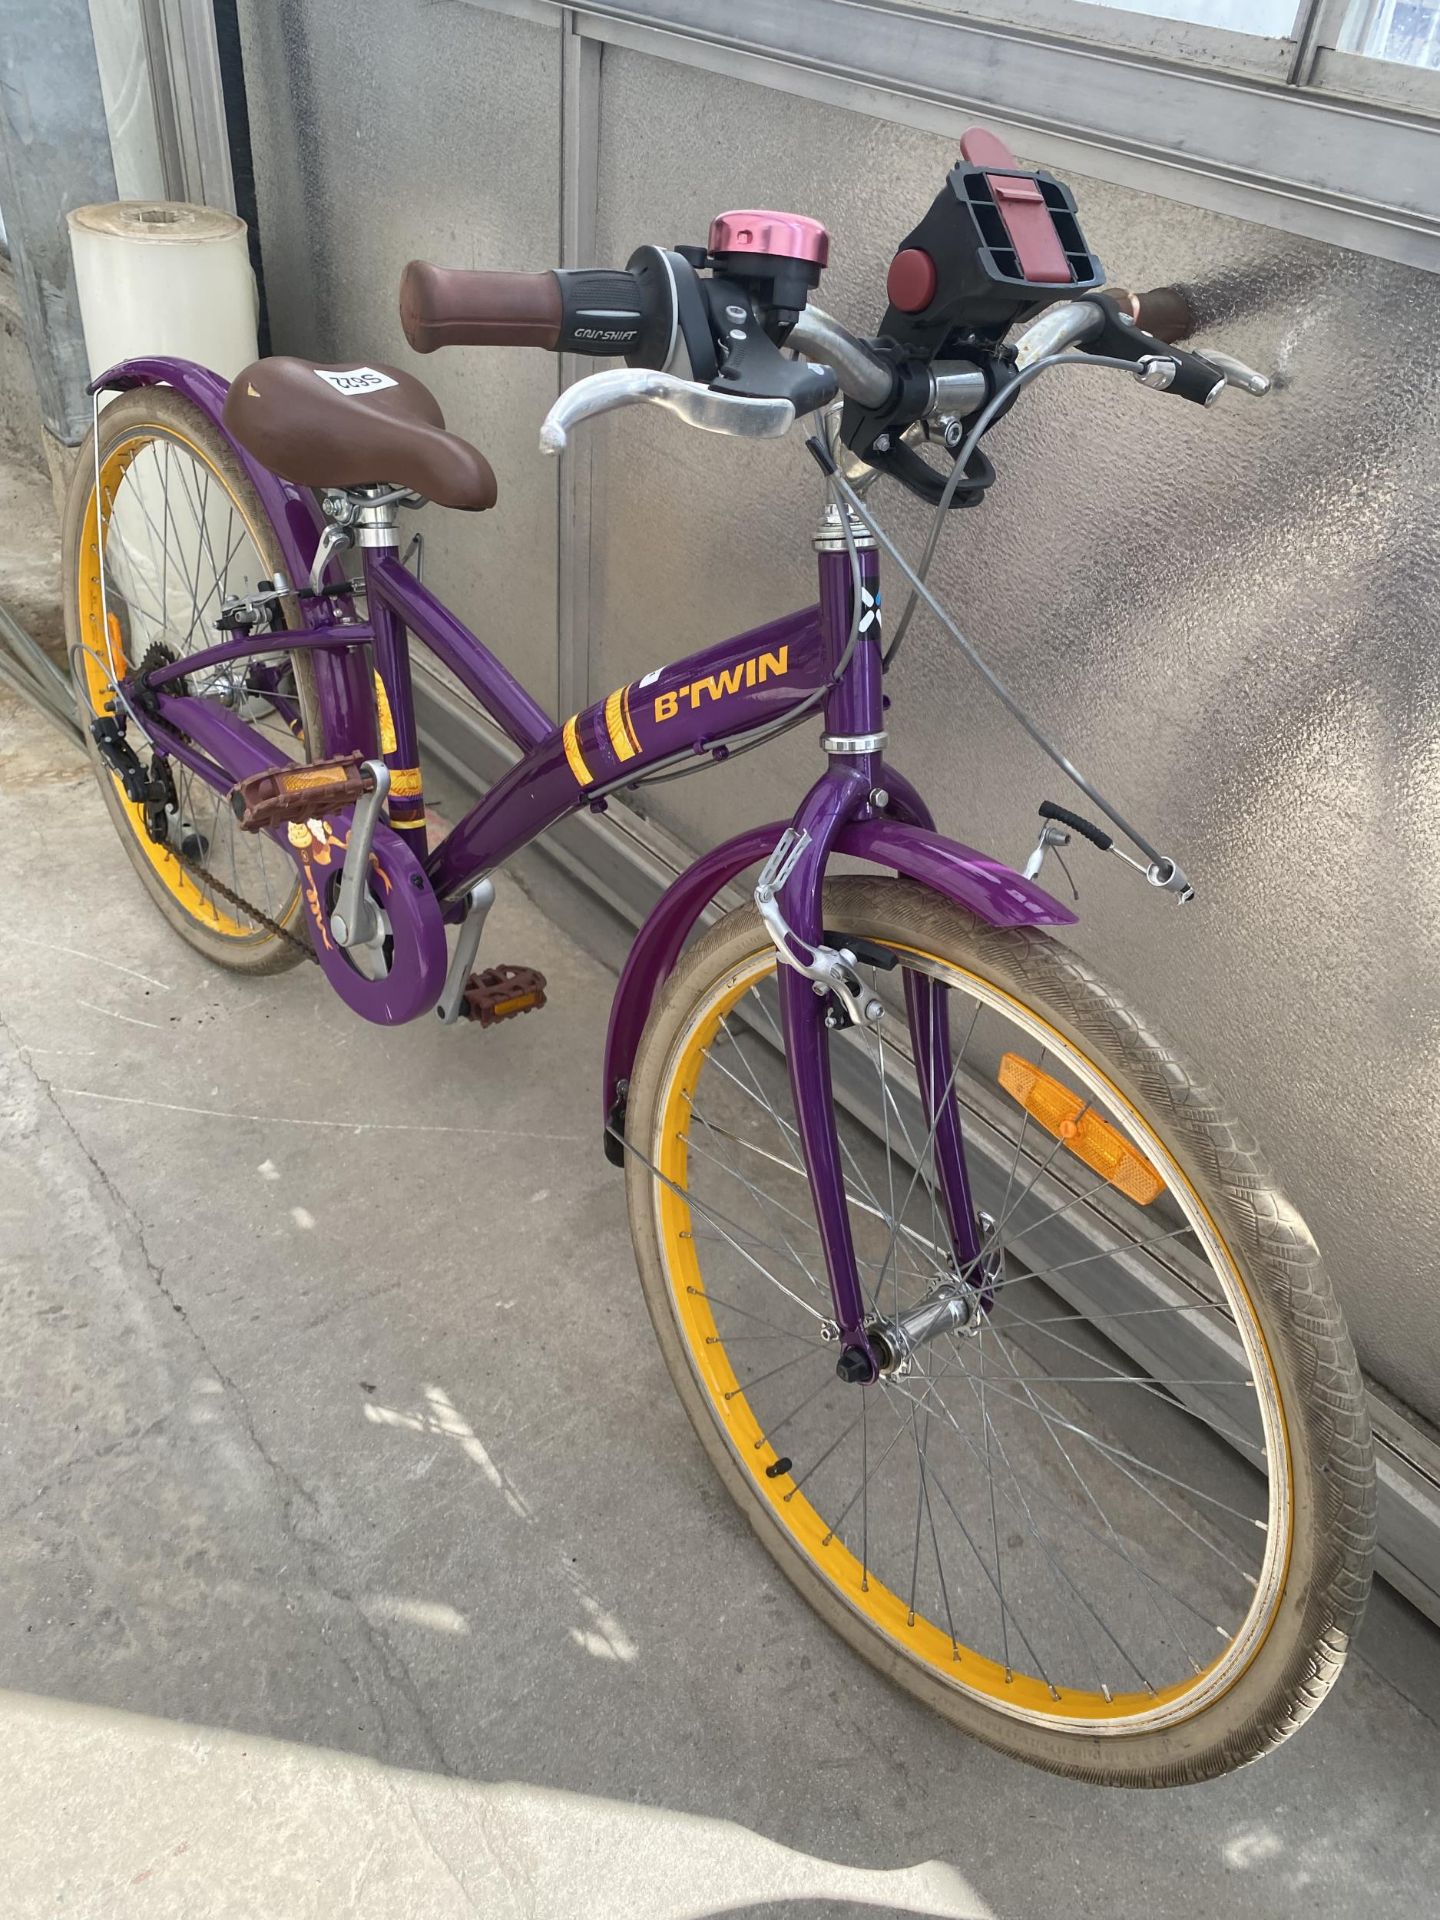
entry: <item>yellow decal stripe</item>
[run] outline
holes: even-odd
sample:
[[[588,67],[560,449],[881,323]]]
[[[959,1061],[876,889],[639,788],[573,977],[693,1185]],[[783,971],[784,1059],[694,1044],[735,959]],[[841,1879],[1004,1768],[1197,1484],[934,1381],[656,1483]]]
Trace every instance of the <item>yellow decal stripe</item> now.
[[[389,791],[392,798],[411,798],[419,796],[422,791],[421,775],[419,768],[400,768],[391,770]]]
[[[622,715],[623,688],[611,693],[606,699],[604,709],[605,722],[612,746],[618,758],[622,761],[635,757],[636,749],[625,728]]]
[[[641,752],[640,743],[631,715],[630,688],[628,683],[622,694],[622,719],[626,733],[636,753]]]
[[[578,715],[572,715],[565,723],[561,733],[567,761],[579,784],[585,786],[591,784],[593,777],[580,750],[577,727]]]
[[[384,682],[379,672],[375,671],[373,676],[381,752],[386,755],[396,752],[397,742],[393,718]]]

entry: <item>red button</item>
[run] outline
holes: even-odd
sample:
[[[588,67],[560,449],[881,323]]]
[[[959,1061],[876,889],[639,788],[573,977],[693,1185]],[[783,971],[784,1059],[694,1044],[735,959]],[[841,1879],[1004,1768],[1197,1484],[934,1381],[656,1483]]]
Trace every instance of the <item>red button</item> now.
[[[914,313],[926,308],[934,297],[937,285],[937,270],[931,257],[922,249],[910,248],[901,251],[892,261],[887,277],[887,291],[891,303],[903,312]]]

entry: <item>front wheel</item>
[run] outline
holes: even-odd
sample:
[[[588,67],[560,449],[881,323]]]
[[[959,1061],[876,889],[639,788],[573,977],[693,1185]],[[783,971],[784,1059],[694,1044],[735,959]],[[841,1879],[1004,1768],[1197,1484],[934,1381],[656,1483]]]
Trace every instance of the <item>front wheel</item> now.
[[[863,1386],[841,1382],[823,1262],[796,1134],[773,991],[775,954],[753,909],[730,913],[682,959],[648,1025],[632,1081],[626,1130],[630,1224],[648,1305],[673,1381],[709,1455],[762,1542],[804,1597],[865,1659],[964,1730],[1032,1764],[1099,1783],[1164,1786],[1213,1777],[1260,1756],[1306,1720],[1337,1677],[1364,1607],[1374,1538],[1374,1465],[1359,1368],[1311,1236],[1215,1093],[1075,957],[1036,929],[998,930],[908,881],[841,878],[825,889],[826,937],[863,941],[864,972],[889,1009],[876,1034],[849,1031],[832,1042],[840,1136],[857,1256],[875,1324],[915,1323],[919,1303],[964,1291],[970,1316]],[[983,1282],[953,1255],[911,1056],[903,987],[908,972],[937,984],[948,1008],[953,1090],[987,1249]]]

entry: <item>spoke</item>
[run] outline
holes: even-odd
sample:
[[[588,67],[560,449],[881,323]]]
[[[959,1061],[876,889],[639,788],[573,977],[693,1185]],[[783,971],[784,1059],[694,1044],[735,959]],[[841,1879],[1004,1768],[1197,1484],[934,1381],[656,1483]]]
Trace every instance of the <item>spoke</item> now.
[[[744,1067],[751,1084],[750,1089],[731,1071],[712,1049],[708,1057],[740,1090],[756,1101],[772,1119],[785,1145],[803,1160],[797,1128],[781,1116],[764,1092],[752,1065],[736,1038],[726,1019],[722,1017],[721,1026],[740,1064]],[[840,1136],[841,1151],[878,1215],[881,1211],[872,1190],[855,1163],[844,1139]],[[797,1170],[808,1183],[808,1175],[802,1166]],[[757,997],[757,1002],[769,1018],[768,1011]],[[782,1040],[781,1055],[783,1061],[784,1053]]]
[[[1076,1206],[1090,1203],[1101,1193],[1107,1190],[1112,1183],[1102,1177],[1092,1188],[1073,1194],[1069,1200],[1022,1227],[1016,1229],[1017,1233],[1032,1233],[1053,1220],[1062,1216]],[[1033,1191],[1033,1183],[1017,1200],[1011,1210],[1012,1215],[1019,1210]],[[1002,1223],[997,1223],[996,1237],[997,1242],[1002,1230]],[[1063,1143],[1057,1141],[1057,1150]]]
[[[188,643],[217,593],[223,597],[224,582],[235,554],[248,535],[244,528],[228,551],[223,567],[217,564],[208,524],[208,509],[210,474],[208,467],[197,468],[197,463],[189,461],[180,465],[180,483],[182,492],[195,520],[199,544],[196,555],[195,592],[190,629],[186,637]],[[201,552],[207,555],[214,577],[214,583],[202,602],[199,597]],[[193,493],[185,471],[187,465],[196,471],[196,484]],[[234,514],[232,505],[226,529],[226,540],[234,523]]]
[[[862,1479],[821,1541],[824,1547],[839,1531],[857,1499],[862,1501],[862,1559],[868,1540],[868,1483],[883,1464],[908,1429],[908,1420],[902,1415],[900,1422],[885,1449],[873,1466],[868,1465],[868,1407],[871,1397],[869,1393],[862,1391]]]
[[[994,1436],[995,1446],[1015,1488],[1006,1492],[1019,1508],[1026,1527],[1057,1578],[1063,1583],[1148,1689],[1149,1683],[1140,1667],[1126,1651],[1076,1583],[1036,1523],[1022,1485],[1022,1478],[1010,1461],[997,1431]],[[1013,1607],[1004,1599],[1003,1588],[997,1576],[992,1575],[946,1487],[932,1472],[935,1483],[1016,1629],[1036,1670],[1057,1702],[1061,1697]],[[1078,1520],[1046,1490],[1033,1487],[1033,1491],[1059,1509],[1080,1530],[1103,1546],[1111,1545]],[[946,1402],[936,1393],[943,1414],[976,1459],[981,1457],[973,1441],[959,1425]]]
[[[128,557],[132,548],[120,523],[125,501],[112,502],[106,517],[106,542],[107,602],[121,601],[132,615],[137,614],[149,621],[163,634],[165,627],[163,614],[157,613],[153,603],[147,599],[143,604],[137,602],[135,595],[130,589],[122,589],[113,581],[114,567],[109,557],[113,546]],[[131,589],[139,584],[133,565],[127,565],[127,570],[131,575]],[[162,546],[162,566],[164,553]]]
[[[1058,1137],[1028,1184],[1011,1205],[1003,1209],[997,1217],[991,1236],[991,1244],[995,1247],[1001,1247],[1010,1221],[1033,1191],[1038,1181],[1046,1175],[1062,1148],[1064,1142]],[[1026,1231],[1034,1231],[1043,1221],[1033,1222]]]
[[[896,1221],[894,1167],[890,1128],[889,1100],[884,1068],[884,1040],[877,1029],[876,1035],[876,1066],[880,1084],[882,1116],[884,1125],[884,1144],[889,1203],[889,1220]],[[892,1277],[892,1310],[897,1319],[901,1309],[898,1267]],[[883,1278],[883,1266],[876,1291],[871,1294],[871,1308],[879,1314],[878,1287]],[[918,1531],[917,1527],[917,1553],[918,1549]]]
[[[769,1329],[773,1334],[788,1338],[809,1340],[811,1336],[807,1333],[796,1332],[780,1327],[757,1313],[713,1292],[707,1287],[686,1286],[688,1293],[705,1299],[709,1304],[722,1306]],[[720,1344],[728,1344],[727,1339],[722,1338]]]
[[[869,1203],[869,1210],[882,1219],[886,1217],[872,1188],[865,1176],[843,1131],[839,1126],[837,1117],[837,1139],[841,1154],[858,1185],[863,1189]],[[783,1037],[779,1027],[756,987],[751,987],[751,994],[770,1028],[783,1060],[785,1051]],[[782,1131],[788,1131],[792,1147],[800,1158],[798,1131],[793,1127],[782,1124]],[[943,1265],[936,1277],[944,1272]]]
[[[1032,1115],[1027,1107],[1023,1112],[1022,1126],[1017,1137],[1015,1149],[1007,1177],[1007,1182],[997,1216],[998,1221],[1007,1217],[1010,1198]],[[1037,1066],[1042,1068],[1049,1052],[1049,1048],[1041,1048]]]
[[[1003,1606],[1007,1606],[996,1577],[989,1568],[972,1534],[940,1477],[931,1468],[930,1476],[982,1571]],[[1059,1697],[1050,1681],[1037,1650],[1033,1646],[1017,1615],[1010,1608],[1010,1614],[1018,1633],[1038,1671],[1055,1697]],[[978,1450],[956,1422],[953,1414],[936,1392],[935,1397],[947,1422],[955,1429],[972,1453],[978,1457]],[[922,1375],[927,1381],[926,1394],[917,1402],[914,1395],[893,1381],[886,1384],[898,1389],[906,1400],[915,1405],[925,1405],[934,1387],[933,1377]],[[1044,1542],[1040,1540],[1042,1550],[1048,1552]]]
[[[731,1132],[717,1122],[709,1122],[710,1130],[717,1136],[762,1159],[808,1184],[808,1176],[803,1166],[783,1159]],[[869,1216],[890,1224],[883,1210],[868,1203],[847,1186],[845,1196],[850,1205]],[[926,1241],[916,1230],[900,1223],[907,1242],[937,1257],[942,1251],[937,1244]],[[943,1276],[944,1268],[937,1265],[928,1270],[912,1266],[903,1269],[917,1278],[928,1280]],[[786,1214],[819,1237],[819,1230],[812,1216],[808,1219],[786,1207]],[[712,1055],[711,1060],[724,1074],[725,1066]],[[735,1082],[742,1093],[748,1093],[741,1083]],[[687,1099],[694,1112],[694,1101]],[[865,1261],[866,1265],[877,1265],[872,1261]]]
[[[198,573],[199,554],[196,555],[196,572],[193,577],[185,561],[185,553],[175,512],[170,503],[171,446],[168,440],[165,444],[165,468],[162,497],[163,516],[173,532],[177,547],[176,562],[185,586],[189,588],[191,596],[191,618],[178,650],[182,654],[189,650],[187,644],[194,627],[195,611],[199,596]],[[183,492],[183,474],[181,484]]]
[[[1105,1510],[1069,1451],[1047,1419],[1045,1423],[1047,1433],[1110,1537],[1118,1553],[1138,1575],[1139,1569],[1133,1556],[1123,1542]],[[1196,1672],[1201,1671],[1183,1636],[1166,1622],[1152,1591],[1147,1586],[1146,1591],[1161,1623],[1162,1637],[1168,1631],[1175,1631],[1183,1652]],[[1026,1385],[1026,1394],[1037,1412],[1041,1411],[1041,1403]],[[1013,1367],[1013,1359],[999,1342],[1002,1358]],[[1016,1376],[1017,1384],[1026,1384]]]
[[[778,1328],[771,1333],[714,1335],[705,1335],[705,1343],[722,1345],[728,1349],[737,1344],[754,1344],[767,1343],[775,1337],[782,1337],[810,1342],[810,1334],[796,1332],[792,1333]]]
[[[168,582],[169,560],[168,543],[161,539],[162,564],[161,609],[163,622],[162,631],[168,632],[169,616]],[[159,461],[153,441],[151,445],[152,463],[159,477]],[[162,502],[164,497],[164,484],[162,480]]]
[[[948,1630],[955,1658],[959,1659],[959,1650],[955,1632],[954,1620],[927,1483],[928,1456],[924,1442],[916,1434],[920,1473],[920,1484],[924,1501],[925,1515],[928,1523],[946,1615]],[[924,1416],[928,1430],[929,1411]]]
[[[764,1373],[742,1382],[736,1389],[726,1391],[723,1396],[725,1402],[737,1397],[748,1398],[750,1390],[807,1359],[817,1357],[828,1357],[825,1349],[809,1346],[804,1351],[781,1362]]]
[[[1042,1417],[1088,1442],[1099,1451],[1164,1481],[1190,1496],[1229,1514],[1262,1531],[1268,1531],[1268,1523],[1260,1521],[1216,1496],[1159,1468],[1061,1415],[1057,1410],[1047,1407]],[[1018,1399],[1004,1391],[1012,1382],[1004,1376],[986,1375],[985,1380],[991,1391],[1023,1410],[1028,1410],[1026,1401]],[[982,1377],[962,1370],[940,1374],[937,1378],[962,1378],[974,1381]],[[1249,1441],[1242,1442],[1238,1438],[1231,1444],[1247,1446],[1251,1451],[1262,1451]]]
[[[1025,1496],[1020,1477],[1010,1461],[1008,1454],[984,1404],[982,1385],[981,1406],[986,1436],[986,1461],[990,1461],[992,1436],[994,1448],[1015,1486],[1015,1494],[1031,1536],[1044,1554],[1053,1574],[1059,1578],[1148,1691],[1153,1691],[1146,1674],[1077,1585],[1070,1573],[1037,1526],[1029,1502]],[[993,1526],[995,1494],[993,1476],[989,1487]],[[997,1561],[997,1591],[1003,1596]],[[1054,1695],[1055,1689],[1042,1668],[1042,1674]],[[1111,1695],[1108,1686],[1100,1682],[1107,1698]],[[1027,1638],[1026,1645],[1034,1658],[1034,1653]],[[1082,1530],[1089,1534],[1091,1530],[1082,1526]],[[1008,1651],[1005,1663],[1009,1671]]]
[[[625,1140],[626,1149],[633,1154],[650,1173],[686,1204],[687,1208],[699,1209],[701,1215],[718,1228],[725,1239],[737,1252],[781,1293],[813,1318],[822,1321],[826,1318],[811,1304],[798,1296],[757,1260],[725,1229],[735,1224],[705,1205],[670,1179],[633,1144]]]
[[[1015,1373],[1015,1384],[1050,1385],[1096,1384],[1111,1385],[1127,1385],[1143,1390],[1167,1387],[1253,1388],[1253,1381],[1238,1382],[1231,1379],[1160,1379],[1152,1376],[1140,1377],[1127,1375],[1117,1369],[1105,1374],[1064,1376],[1047,1373],[1037,1376],[1023,1376]],[[1172,1401],[1179,1411],[1190,1412],[1182,1403]]]
[[[785,1206],[770,1196],[775,1209],[788,1219],[803,1227],[818,1239],[819,1230],[812,1215],[808,1220],[794,1210]],[[928,1285],[933,1276],[919,1268],[907,1265],[901,1271]],[[722,1138],[735,1139],[714,1123],[709,1123],[711,1131]],[[717,1161],[723,1170],[734,1173],[736,1178],[743,1182],[743,1177],[725,1162]],[[751,1244],[762,1247],[768,1247],[773,1251],[779,1251],[768,1241],[752,1239]],[[875,1261],[864,1259],[857,1254],[857,1264],[873,1267],[879,1265]],[[695,1238],[710,1238],[715,1237],[696,1234]],[[747,1143],[736,1141],[741,1147]],[[704,1152],[697,1147],[697,1152]]]
[[[1121,1320],[1158,1315],[1211,1311],[1230,1314],[1230,1309],[1222,1302],[1197,1301],[1193,1303],[1088,1313],[1075,1312],[1058,1315],[1024,1319],[1023,1324],[1029,1328],[1040,1329],[1058,1324]]]
[[[1008,1675],[1011,1669],[1007,1621],[1003,1590],[1003,1560],[1000,1545],[992,1459],[992,1424],[985,1401],[985,1383],[982,1375],[979,1398],[985,1446],[984,1453],[996,1574],[996,1585],[1000,1606],[1000,1618],[1004,1666]]]
[[[857,1427],[863,1425],[864,1409],[867,1396],[862,1393],[862,1410],[812,1464],[800,1478],[796,1479],[792,1488],[782,1497],[787,1504],[793,1496],[836,1451]]]
[[[1118,1245],[1036,1269],[1028,1269],[1003,1277],[995,1289],[997,1293],[1023,1280],[1046,1280],[1049,1276],[1100,1260],[1113,1259],[1124,1253],[1144,1251],[1194,1233],[1194,1229],[1187,1223],[1180,1227],[1150,1238],[1122,1240]],[[1089,1319],[1104,1316],[1085,1314],[1077,1317]]]
[[[868,1490],[870,1475],[868,1464],[868,1414],[869,1394],[862,1392],[862,1479],[860,1492],[862,1504],[862,1591],[868,1591]],[[903,1423],[897,1432],[896,1439],[903,1430]],[[887,1446],[886,1458],[890,1450]]]
[[[834,1383],[833,1373],[827,1373],[827,1377],[811,1392],[778,1421],[771,1425],[760,1441],[755,1443],[757,1448],[769,1440],[773,1445],[774,1436]]]
[[[161,489],[161,527],[157,526],[146,505],[137,474],[134,486],[128,489],[127,500],[133,499],[160,552],[162,571],[162,607],[161,632],[170,632],[168,588],[169,543],[162,529],[168,520],[173,525],[168,507],[168,473],[169,443],[165,442],[167,466],[166,475],[162,474],[156,442],[151,442],[149,448],[156,479]],[[123,531],[115,527],[116,508],[113,496],[107,523],[119,535],[121,547],[127,558],[127,571],[134,574],[131,544],[126,541]],[[188,576],[184,574],[181,558],[177,554],[177,568],[188,585]],[[129,606],[129,594],[122,595]]]
[[[915,1604],[920,1547],[921,1523],[923,1516],[923,1470],[917,1437],[916,1442],[916,1509],[910,1590],[908,1608],[908,1624],[913,1627],[916,1619]],[[912,1436],[914,1433],[914,1417],[912,1413]]]
[[[248,531],[243,527],[228,548],[215,584],[207,594],[197,611],[195,624],[199,626],[202,616],[209,611],[212,602],[224,597],[225,585],[230,567],[241,548],[249,539]]]
[[[774,1255],[781,1259],[794,1258],[785,1248],[751,1233],[738,1233],[738,1243],[747,1247]],[[737,1239],[725,1234],[698,1231],[692,1231],[690,1237],[697,1241],[722,1242],[732,1245],[737,1244]]]
[[[1005,1390],[1009,1383],[991,1376],[988,1384],[997,1396],[1023,1408],[1028,1404],[1052,1432],[1054,1427],[1060,1427],[1087,1441],[1112,1460],[1121,1474],[1218,1558],[1244,1579],[1254,1585],[1254,1576],[1142,1481],[1125,1463],[1133,1457],[1066,1419],[1036,1396],[1031,1388],[1025,1386],[1025,1400],[1017,1400]],[[1147,1469],[1148,1463],[1136,1461],[1136,1465]],[[1187,1488],[1193,1495],[1199,1490]],[[1056,1444],[1065,1451],[1057,1439]]]
[[[696,1142],[695,1150],[738,1180],[758,1199],[773,1211],[774,1205],[764,1191],[742,1173],[717,1155],[709,1153]],[[816,1291],[828,1298],[828,1291],[798,1254],[783,1226],[777,1223],[777,1229],[786,1251]],[[690,1105],[692,1113],[714,1138],[714,1130],[707,1118],[691,1101]]]
[[[955,1081],[961,1067],[981,1009],[978,1001],[964,1043],[948,1077],[945,1088],[936,1103],[936,1112],[927,1132],[925,1148],[933,1154],[933,1144],[940,1120],[951,1098]],[[899,1223],[892,1222],[890,1242],[877,1287],[883,1280],[886,1265],[894,1253]],[[913,1173],[902,1211],[907,1207],[916,1182],[920,1176],[921,1169],[918,1164]]]
[[[1163,1404],[1198,1420],[1213,1432],[1254,1449],[1254,1441],[1241,1441],[1239,1436],[1231,1436],[1206,1413],[1189,1407],[1167,1390],[1182,1386],[1233,1389],[1241,1386],[1256,1391],[1254,1378],[1248,1376],[1241,1382],[1232,1377],[1213,1380],[1169,1380],[1150,1374],[1133,1374],[1075,1342],[1047,1330],[1042,1336],[1079,1355],[1092,1365],[1105,1369],[1102,1375],[1059,1376],[1049,1373],[1029,1378],[1031,1384],[1113,1384],[1117,1381],[1153,1395]],[[1003,1330],[997,1321],[990,1322],[997,1336],[1013,1322],[1023,1326],[1031,1324],[1008,1306]]]

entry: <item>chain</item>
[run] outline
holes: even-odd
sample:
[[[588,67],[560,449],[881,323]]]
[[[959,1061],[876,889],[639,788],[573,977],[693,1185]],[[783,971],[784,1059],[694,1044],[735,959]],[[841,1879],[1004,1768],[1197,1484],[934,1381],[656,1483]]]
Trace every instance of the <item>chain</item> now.
[[[318,956],[310,943],[300,938],[222,882],[207,868],[167,842],[167,850],[191,877],[201,882],[227,903],[239,909],[266,931],[294,949],[307,960],[318,964]]]
[[[186,873],[210,889],[212,893],[250,917],[260,927],[310,961],[318,964],[318,956],[310,942],[301,939],[227,885],[216,875],[167,839],[161,843]],[[156,643],[147,650],[136,676],[143,682],[147,671],[177,662],[173,651],[162,643]],[[190,692],[189,682],[182,678],[174,683],[175,690],[182,693]]]

